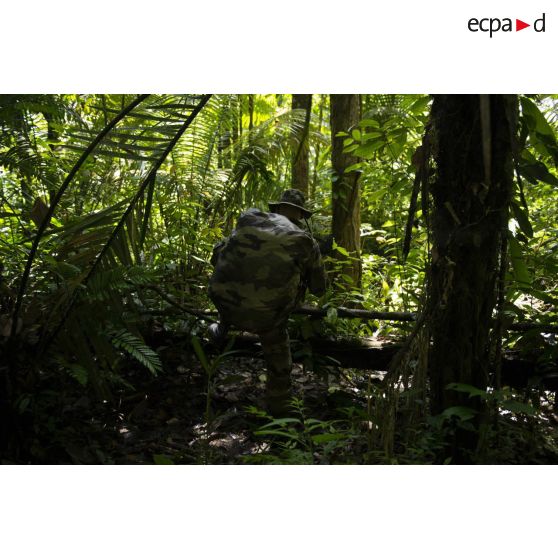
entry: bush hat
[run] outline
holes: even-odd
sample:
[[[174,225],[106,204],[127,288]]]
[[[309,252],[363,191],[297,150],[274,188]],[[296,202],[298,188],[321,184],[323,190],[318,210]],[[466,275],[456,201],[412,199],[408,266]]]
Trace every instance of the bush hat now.
[[[269,207],[272,212],[275,208],[280,205],[289,205],[301,210],[304,214],[304,218],[308,218],[312,216],[313,212],[309,210],[304,207],[305,203],[305,199],[304,194],[300,191],[296,189],[288,189],[283,192],[279,201],[269,202]]]

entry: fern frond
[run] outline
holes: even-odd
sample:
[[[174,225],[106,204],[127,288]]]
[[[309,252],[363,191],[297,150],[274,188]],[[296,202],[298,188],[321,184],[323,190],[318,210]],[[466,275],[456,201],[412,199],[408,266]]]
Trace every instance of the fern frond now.
[[[149,347],[139,338],[135,336],[126,329],[123,329],[111,332],[111,341],[115,347],[125,351],[132,357],[144,366],[155,376],[162,371],[162,364],[157,353]]]

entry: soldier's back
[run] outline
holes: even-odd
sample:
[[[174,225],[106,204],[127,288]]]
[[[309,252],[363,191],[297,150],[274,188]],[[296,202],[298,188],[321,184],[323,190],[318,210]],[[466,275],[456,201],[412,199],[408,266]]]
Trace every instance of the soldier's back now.
[[[235,231],[223,244],[214,258],[215,270],[210,282],[210,295],[220,312],[222,319],[228,323],[249,331],[266,331],[285,321],[290,313],[296,305],[300,287],[301,275],[313,248],[313,242],[310,236],[282,215],[267,213],[253,208],[246,211],[240,216]]]

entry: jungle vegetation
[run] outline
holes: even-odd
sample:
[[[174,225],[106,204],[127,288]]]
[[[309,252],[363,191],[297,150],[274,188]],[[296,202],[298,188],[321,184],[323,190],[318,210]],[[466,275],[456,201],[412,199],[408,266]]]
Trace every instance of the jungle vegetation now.
[[[556,411],[557,372],[558,196],[558,95],[380,95],[368,94],[116,95],[28,94],[0,96],[0,456],[3,463],[306,463],[310,464],[503,463],[555,463],[558,459]],[[265,370],[255,339],[238,331],[222,352],[208,344],[206,329],[216,315],[207,295],[212,246],[231,231],[242,209],[263,208],[291,186],[303,191],[316,212],[309,227],[323,246],[330,286],[322,298],[307,297],[305,309],[291,318],[295,394],[290,417],[270,417],[261,409]]]

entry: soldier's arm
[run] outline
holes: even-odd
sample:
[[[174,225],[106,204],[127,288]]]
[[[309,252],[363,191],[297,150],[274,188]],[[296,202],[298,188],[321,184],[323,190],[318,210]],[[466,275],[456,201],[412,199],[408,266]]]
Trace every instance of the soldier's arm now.
[[[327,285],[327,280],[324,266],[322,261],[319,247],[315,240],[312,240],[313,244],[307,270],[306,278],[308,287],[311,293],[317,296],[321,296],[325,293]]]
[[[224,239],[214,245],[213,250],[212,256],[210,262],[215,268],[219,255],[224,247],[226,243],[227,239]]]

